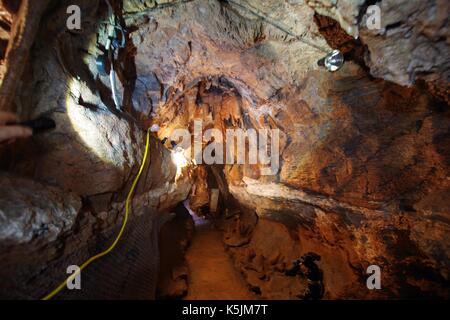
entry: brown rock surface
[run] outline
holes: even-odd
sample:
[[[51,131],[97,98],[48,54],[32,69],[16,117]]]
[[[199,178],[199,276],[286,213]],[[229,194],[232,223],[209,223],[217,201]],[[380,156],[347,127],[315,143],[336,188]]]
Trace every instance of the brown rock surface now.
[[[343,29],[352,36],[359,37],[368,49],[366,61],[372,75],[381,78],[403,85],[410,85],[419,79],[437,83],[446,88],[450,80],[450,63],[448,58],[450,54],[450,47],[448,39],[449,33],[449,23],[448,19],[449,3],[445,1],[411,1],[407,0],[369,1],[362,0],[352,1],[311,0],[307,2],[320,14],[330,16],[340,23]],[[369,5],[377,5],[380,9],[380,21],[381,29],[370,30],[367,26],[367,19],[369,15],[366,11]]]
[[[445,283],[448,276],[448,247],[440,236],[448,233],[448,215],[430,216],[416,206],[427,198],[442,199],[436,207],[445,208],[447,200],[434,194],[448,194],[448,109],[438,107],[435,99],[419,88],[405,88],[385,81],[372,79],[362,68],[348,61],[338,73],[331,73],[315,68],[315,62],[322,54],[305,46],[300,64],[292,61],[301,48],[277,37],[279,31],[266,25],[258,39],[247,36],[256,21],[246,16],[241,23],[250,24],[237,30],[238,35],[216,37],[215,23],[206,31],[188,23],[177,29],[166,21],[183,19],[175,8],[170,19],[162,13],[153,15],[158,27],[153,32],[153,37],[140,38],[137,47],[136,63],[138,72],[160,73],[158,79],[167,84],[167,101],[158,108],[155,122],[160,123],[164,137],[176,128],[192,128],[194,119],[202,119],[205,128],[278,128],[282,130],[281,145],[281,168],[276,176],[262,177],[257,166],[226,166],[224,170],[233,196],[243,205],[256,211],[258,215],[275,223],[288,223],[292,243],[299,248],[289,255],[290,260],[311,250],[322,256],[320,265],[324,272],[327,298],[358,297],[366,298],[404,296],[414,297],[421,289],[423,295],[446,295]],[[385,272],[384,282],[388,288],[382,293],[365,290],[366,267],[371,264],[379,264]],[[200,24],[208,24],[209,14],[221,16],[215,5],[209,3],[205,9]],[[263,282],[258,284],[263,296],[270,296],[270,284]],[[176,46],[164,44],[164,33],[168,33],[173,41],[179,37]],[[158,48],[147,51],[146,41],[160,41]],[[252,240],[242,250],[253,247],[259,250],[270,243],[253,244]],[[280,297],[295,297],[295,293],[276,289]],[[436,235],[422,233],[430,224],[435,225]],[[200,7],[187,5],[185,10],[195,16]],[[240,253],[235,255],[238,265],[247,265]],[[227,15],[231,25],[243,18]],[[308,30],[318,36],[317,28],[311,23]],[[276,17],[280,7],[274,4],[272,17]],[[255,230],[267,228],[260,220]],[[267,252],[260,256],[270,259],[271,253]],[[415,268],[422,269],[424,273],[414,273]],[[259,279],[249,273],[248,279]],[[417,241],[420,233],[424,241]],[[203,47],[199,54],[197,46]]]
[[[68,265],[80,265],[90,257],[108,248],[114,240],[122,223],[125,210],[125,200],[142,161],[145,143],[145,133],[141,124],[129,116],[116,112],[107,97],[109,89],[101,86],[101,81],[95,69],[95,53],[89,51],[98,26],[88,22],[96,18],[98,2],[85,1],[78,4],[91,15],[86,17],[84,33],[73,34],[65,32],[65,5],[61,4],[53,8],[39,32],[33,51],[33,58],[27,68],[31,71],[24,75],[20,93],[16,97],[17,112],[22,119],[32,119],[45,114],[56,121],[56,129],[1,150],[2,170],[11,171],[11,176],[2,176],[1,208],[0,255],[4,265],[0,273],[0,296],[7,299],[18,298],[34,299],[43,297],[63,281]],[[171,160],[171,153],[152,135],[149,147],[149,158],[130,204],[130,220],[122,240],[112,254],[88,268],[86,288],[79,297],[76,292],[61,292],[60,298],[122,298],[127,297],[154,298],[156,290],[156,274],[158,266],[158,230],[172,208],[188,196],[191,186],[187,175],[176,179],[176,169]],[[147,279],[120,278],[122,274],[132,274],[146,270]],[[108,275],[106,267],[113,273]]]
[[[449,57],[447,3],[443,1],[382,1],[382,30],[369,31],[364,26],[366,8],[371,1],[213,1],[201,0],[173,5],[174,1],[124,0],[119,13],[129,31],[127,47],[120,51],[117,67],[124,112],[116,111],[108,78],[98,74],[94,60],[102,51],[96,43],[105,39],[104,19],[107,8],[99,1],[78,0],[84,15],[82,33],[65,31],[65,2],[55,5],[46,14],[36,36],[21,46],[26,57],[34,39],[34,45],[22,79],[10,85],[18,90],[13,103],[23,120],[46,114],[55,119],[58,128],[0,153],[2,169],[21,177],[16,190],[4,193],[27,202],[21,196],[39,184],[43,189],[30,199],[48,199],[49,210],[30,220],[15,214],[16,203],[2,199],[0,237],[16,242],[3,245],[0,257],[6,262],[0,276],[5,283],[0,296],[33,298],[55,285],[38,276],[47,268],[50,275],[61,274],[75,255],[78,263],[110,241],[121,222],[125,198],[142,158],[145,129],[149,124],[159,124],[158,139],[168,137],[176,128],[192,128],[195,119],[202,119],[204,129],[280,129],[280,168],[271,176],[263,176],[260,165],[224,165],[211,169],[225,200],[221,204],[233,215],[225,225],[223,240],[247,283],[261,299],[295,299],[303,296],[308,285],[305,277],[288,277],[285,273],[294,260],[311,251],[321,256],[318,266],[323,273],[326,298],[394,298],[449,297],[449,279],[450,117],[448,105]],[[154,297],[158,262],[158,232],[173,207],[187,198],[194,182],[199,192],[191,199],[195,209],[209,202],[208,170],[199,169],[196,176],[189,175],[189,167],[179,179],[169,151],[153,136],[150,145],[150,157],[132,203],[132,225],[128,244],[145,240],[146,248],[124,246],[114,258],[147,271],[150,297]],[[225,262],[228,276],[238,279],[221,246],[220,234],[204,232],[193,246],[197,273]],[[345,52],[347,61],[339,71],[330,74],[316,62],[335,46]],[[368,290],[365,283],[367,266],[375,264],[382,268],[382,290]],[[185,269],[174,268],[168,294],[180,296],[185,292]],[[191,274],[190,281],[204,288],[212,285],[199,274]],[[208,264],[200,261],[204,244],[212,246]],[[49,233],[39,233],[41,219],[52,225]],[[17,289],[18,283],[29,281],[34,288]],[[322,16],[334,18],[348,35]],[[218,281],[226,281],[224,274],[216,274]],[[210,297],[221,298],[209,288]],[[16,222],[24,224],[9,232]],[[225,298],[237,298],[227,292]],[[148,258],[140,260],[140,252]]]
[[[187,252],[186,259],[190,271],[188,284],[189,284],[188,295],[184,298],[188,300],[251,300],[255,298],[249,290],[237,271],[233,266],[232,262],[226,252],[222,242],[220,233],[207,223],[197,227],[196,234],[193,239],[191,246]]]

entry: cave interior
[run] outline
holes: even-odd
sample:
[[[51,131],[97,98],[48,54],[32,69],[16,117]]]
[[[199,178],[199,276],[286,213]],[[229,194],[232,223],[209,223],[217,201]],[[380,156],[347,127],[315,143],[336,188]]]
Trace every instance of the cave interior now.
[[[0,7],[0,112],[15,112],[23,125],[35,125],[33,136],[0,144],[0,299],[160,299],[217,300],[449,299],[450,243],[450,134],[449,87],[450,75],[449,2],[426,0],[336,0],[191,0],[2,0]],[[69,266],[80,266],[81,290],[57,289],[67,279]],[[376,9],[381,10],[378,28],[371,25]]]

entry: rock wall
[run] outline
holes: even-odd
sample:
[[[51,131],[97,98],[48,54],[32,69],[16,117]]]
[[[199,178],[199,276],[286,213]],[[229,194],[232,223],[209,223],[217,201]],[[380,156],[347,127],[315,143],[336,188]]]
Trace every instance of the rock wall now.
[[[368,49],[366,61],[372,75],[381,78],[403,85],[410,85],[421,79],[431,82],[436,82],[447,90],[450,77],[450,68],[448,57],[450,53],[449,40],[449,23],[448,18],[449,4],[445,1],[367,1],[363,0],[355,1],[343,1],[314,0],[306,2],[320,14],[334,18],[348,34],[361,39]],[[374,13],[367,8],[372,5],[377,5],[380,10],[380,28],[374,29],[369,28],[367,22]]]
[[[126,197],[141,164],[144,151],[146,128],[142,123],[116,110],[112,101],[108,78],[99,75],[95,66],[96,50],[96,38],[104,33],[99,18],[104,9],[97,1],[79,1],[83,14],[83,31],[78,33],[67,32],[65,26],[67,2],[63,1],[51,6],[44,17],[15,100],[17,112],[22,119],[32,119],[45,114],[56,121],[56,129],[10,146],[2,147],[0,154],[2,169],[9,171],[8,175],[2,173],[0,246],[3,265],[0,276],[2,298],[41,298],[57,286],[66,276],[66,268],[70,265],[80,265],[90,257],[108,248],[115,238],[123,221]],[[130,220],[125,233],[115,252],[83,271],[85,287],[81,295],[76,292],[63,292],[59,298],[155,298],[159,265],[158,235],[160,226],[170,219],[169,211],[188,196],[191,184],[187,175],[176,180],[176,168],[171,159],[171,154],[153,135],[150,139],[149,158],[130,204]],[[123,276],[132,273],[136,278]]]

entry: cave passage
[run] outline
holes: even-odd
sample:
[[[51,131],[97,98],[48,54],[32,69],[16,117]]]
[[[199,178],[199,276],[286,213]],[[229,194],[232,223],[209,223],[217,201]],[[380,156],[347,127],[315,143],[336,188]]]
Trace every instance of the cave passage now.
[[[380,1],[178,0],[0,0],[0,299],[123,300],[357,300],[448,299],[450,295],[450,86],[449,1],[417,0]]]

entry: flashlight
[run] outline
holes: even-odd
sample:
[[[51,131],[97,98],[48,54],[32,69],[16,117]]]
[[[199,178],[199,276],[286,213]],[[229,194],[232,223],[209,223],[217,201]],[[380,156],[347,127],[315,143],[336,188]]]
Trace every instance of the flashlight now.
[[[38,117],[40,118],[19,123],[19,125],[28,127],[32,129],[34,135],[37,134],[43,133],[56,127],[55,121],[53,119],[46,117]]]

